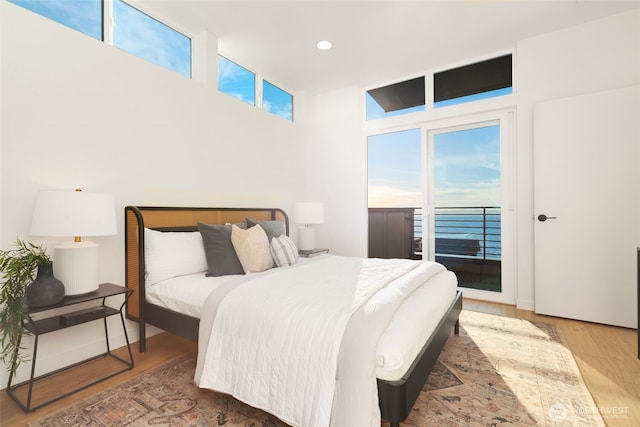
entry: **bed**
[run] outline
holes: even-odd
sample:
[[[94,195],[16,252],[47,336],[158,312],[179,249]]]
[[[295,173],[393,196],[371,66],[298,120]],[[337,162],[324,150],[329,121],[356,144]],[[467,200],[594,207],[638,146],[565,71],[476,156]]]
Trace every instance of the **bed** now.
[[[263,273],[252,273],[242,278],[224,274],[207,278],[201,271],[190,274],[178,274],[166,271],[165,277],[150,277],[148,264],[156,257],[149,254],[151,243],[159,235],[164,239],[174,236],[195,235],[199,225],[239,224],[250,219],[266,228],[269,223],[281,223],[286,236],[289,229],[289,221],[285,212],[279,209],[172,207],[152,207],[126,206],[125,211],[125,233],[126,285],[135,291],[127,302],[126,317],[139,323],[139,345],[141,353],[146,351],[146,323],[195,342],[199,342],[199,331],[202,314],[197,302],[205,298],[197,296],[202,281],[224,289],[224,283],[235,280],[247,281],[247,276],[256,277],[248,283],[273,280],[280,271],[322,271],[328,264],[335,263],[347,266],[353,264],[353,260],[327,255],[308,260],[302,259],[291,268],[283,269],[274,268]],[[413,313],[405,308],[411,305],[408,299],[403,302],[388,327],[400,324],[435,309],[439,314],[419,323],[433,323],[427,329],[420,332],[424,337],[416,348],[407,352],[412,355],[386,371],[381,367],[376,367],[375,375],[376,401],[381,417],[397,427],[408,416],[426,380],[451,332],[458,333],[458,317],[462,307],[462,295],[456,288],[455,275],[449,271],[436,271],[428,286],[421,286],[417,291],[409,291],[412,295],[420,293],[435,306],[428,309],[418,308],[413,297]],[[196,296],[186,297],[187,301],[173,302],[161,288],[171,289],[176,284],[179,289],[194,287]],[[387,348],[403,346],[396,334],[385,331],[379,345],[384,341]],[[438,296],[440,287],[448,296]],[[376,359],[385,358],[376,353]],[[203,347],[201,337],[199,348]],[[177,257],[185,255],[181,251]],[[189,299],[197,301],[190,304]]]

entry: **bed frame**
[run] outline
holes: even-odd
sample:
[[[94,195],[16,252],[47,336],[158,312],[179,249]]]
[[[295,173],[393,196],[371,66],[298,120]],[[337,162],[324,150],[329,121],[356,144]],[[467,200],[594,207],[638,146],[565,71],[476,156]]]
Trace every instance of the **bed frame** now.
[[[197,207],[152,207],[126,206],[125,211],[125,245],[126,285],[134,291],[126,304],[126,317],[139,323],[139,352],[146,352],[146,323],[197,343],[198,337],[199,319],[172,311],[146,302],[145,291],[144,227],[162,231],[196,231],[198,222],[210,224],[240,223],[247,217],[255,219],[283,221],[288,235],[289,229],[288,215],[282,210],[275,208],[219,208]],[[458,291],[455,299],[440,322],[403,378],[396,381],[389,381],[377,379],[379,402],[382,418],[390,422],[391,427],[398,427],[401,421],[407,418],[443,348],[452,330],[457,336],[459,327],[458,318],[462,308],[462,294]]]

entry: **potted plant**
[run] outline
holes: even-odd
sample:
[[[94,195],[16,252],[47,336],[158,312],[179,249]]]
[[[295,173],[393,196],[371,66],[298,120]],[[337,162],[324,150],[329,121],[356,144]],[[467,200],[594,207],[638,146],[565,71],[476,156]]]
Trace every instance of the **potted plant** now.
[[[52,260],[46,253],[42,245],[37,245],[17,239],[14,247],[8,250],[0,250],[0,271],[2,284],[0,291],[0,361],[7,366],[7,370],[14,374],[20,363],[27,360],[20,353],[22,336],[29,333],[22,325],[26,315],[27,303],[27,289],[31,283],[35,284],[34,277],[37,270],[39,278],[42,271],[52,272]],[[62,286],[62,295],[55,298],[61,300],[64,296],[64,287],[60,281],[58,285]],[[58,287],[56,294],[61,293]]]

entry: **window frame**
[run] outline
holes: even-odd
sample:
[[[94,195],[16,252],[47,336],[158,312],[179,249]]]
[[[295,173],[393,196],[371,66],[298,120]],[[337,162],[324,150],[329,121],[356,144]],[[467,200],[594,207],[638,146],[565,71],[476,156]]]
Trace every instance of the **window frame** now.
[[[439,109],[455,105],[470,103],[492,98],[497,98],[515,93],[515,85],[516,81],[515,77],[515,52],[511,51],[504,51],[490,55],[465,61],[435,70],[431,74],[431,83],[430,104],[432,108]],[[498,62],[506,57],[509,57],[510,65],[510,75],[511,85],[507,87],[492,89],[477,93],[436,101],[436,75],[441,75],[444,73],[457,71],[466,68],[468,69],[492,62]]]
[[[40,16],[55,23],[66,27],[97,40],[108,44],[143,60],[154,64],[185,77],[194,80],[194,50],[201,51],[201,48],[194,48],[195,37],[189,32],[182,29],[178,26],[145,10],[144,6],[133,5],[126,0],[118,0],[125,6],[187,39],[189,43],[188,50],[188,75],[175,68],[138,54],[134,51],[116,45],[114,36],[115,22],[115,0],[97,0],[100,4],[100,16],[101,24],[99,28],[101,32],[100,39],[91,34],[70,26],[66,23],[55,19],[53,15],[44,15],[21,4],[6,0],[15,6]],[[293,92],[270,80],[263,79],[261,75],[231,59],[222,52],[218,51],[216,58],[221,57],[254,75],[253,99],[252,103],[240,100],[293,123],[295,114],[295,96]],[[287,95],[291,98],[290,117],[273,111],[264,109],[264,86],[265,82]],[[218,72],[216,86],[218,91],[230,95],[220,90],[220,76]]]
[[[433,100],[434,104],[451,100],[484,94],[513,87],[513,57],[511,53],[473,62],[433,73]]]
[[[271,80],[265,79],[260,73],[256,72],[250,68],[245,66],[234,60],[229,58],[224,52],[218,50],[216,58],[216,64],[218,64],[218,58],[221,57],[233,64],[253,74],[254,76],[254,104],[244,101],[244,100],[229,93],[220,90],[220,73],[218,68],[216,87],[218,92],[264,111],[270,114],[293,123],[295,115],[295,96],[292,91],[286,90],[280,85],[275,83]],[[291,98],[291,119],[264,109],[264,82],[266,82],[272,86],[292,97]]]
[[[101,11],[100,15],[101,23],[100,28],[101,34],[101,38],[99,39],[90,34],[79,29],[72,27],[65,23],[56,19],[52,16],[48,15],[44,15],[25,6],[8,0],[13,5],[42,17],[50,21],[85,35],[93,39],[110,45],[137,57],[193,80],[194,67],[193,53],[194,49],[193,45],[194,39],[193,35],[164,19],[158,17],[140,7],[131,4],[125,0],[120,0],[125,6],[129,7],[162,25],[174,32],[186,38],[189,42],[188,63],[189,75],[167,66],[161,63],[154,61],[130,51],[122,48],[114,44],[114,0],[98,0],[101,5]]]
[[[291,122],[295,121],[294,120],[294,95],[288,91],[284,90],[283,88],[260,76],[260,90],[259,92],[260,104],[259,108],[269,113],[282,118]],[[269,84],[269,85],[291,97],[291,101],[290,118],[282,115],[270,110],[266,110],[264,107],[264,102],[265,98],[264,94],[265,90],[265,83]]]
[[[426,91],[426,75],[422,75],[414,77],[374,88],[365,91],[366,103],[366,114],[367,120],[374,120],[410,114],[419,111],[423,111],[427,108]],[[407,90],[416,89],[416,93]],[[422,95],[417,91],[422,88]],[[384,104],[391,109],[387,111]],[[402,108],[397,108],[403,104]]]
[[[153,20],[181,36],[185,37],[189,41],[188,64],[188,75],[177,70],[166,66],[162,64],[146,58],[135,53],[118,46],[114,43],[115,15],[114,5],[116,0],[103,0],[103,25],[107,29],[103,30],[103,34],[109,34],[110,38],[109,43],[110,45],[135,56],[148,62],[155,64],[180,75],[193,80],[193,37],[188,33],[177,28],[177,27],[139,7],[132,4],[125,0],[118,0],[128,7],[150,19]],[[106,12],[109,11],[108,19],[106,19]]]
[[[21,0],[7,0],[8,3],[35,14],[48,20],[54,22],[67,28],[78,32],[98,41],[104,41],[105,37],[105,30],[104,26],[105,18],[105,2],[109,2],[112,0],[97,0],[100,4],[100,12],[99,16],[100,24],[96,26],[100,32],[99,36],[92,34],[72,25],[68,22],[56,19],[55,13],[51,15],[44,14],[34,9],[38,9],[37,3],[31,6],[37,6],[32,9],[28,5],[17,3]]]
[[[441,67],[432,69],[419,74],[406,75],[394,80],[388,80],[380,84],[364,86],[362,91],[361,118],[364,128],[372,130],[413,123],[426,119],[430,120],[442,118],[463,111],[471,113],[484,110],[488,106],[492,108],[503,108],[514,104],[513,98],[517,93],[517,77],[516,73],[517,53],[514,49],[504,49],[490,54],[461,61]],[[437,73],[505,56],[511,55],[512,62],[511,67],[512,83],[510,92],[494,96],[480,97],[463,102],[455,102],[437,107],[434,104],[434,75]],[[425,106],[424,110],[410,111],[399,110],[396,114],[390,113],[382,117],[367,118],[367,94],[370,90],[387,86],[400,82],[409,80],[420,76],[425,76]],[[469,98],[475,97],[472,94]]]
[[[219,93],[222,93],[249,105],[261,108],[261,97],[258,96],[260,87],[259,82],[259,74],[248,68],[231,59],[227,56],[220,52],[218,52],[216,56],[216,64],[218,69],[216,87]],[[232,64],[253,75],[253,102],[249,102],[244,99],[234,95],[230,92],[222,91],[220,87],[220,57]]]

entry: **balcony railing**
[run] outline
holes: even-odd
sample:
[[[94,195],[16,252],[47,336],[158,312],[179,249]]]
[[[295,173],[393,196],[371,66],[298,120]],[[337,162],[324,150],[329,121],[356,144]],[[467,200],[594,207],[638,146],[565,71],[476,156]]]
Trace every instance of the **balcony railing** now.
[[[501,260],[501,224],[500,207],[490,206],[482,206],[478,207],[435,207],[435,256],[448,256],[489,260]],[[414,212],[414,252],[417,256],[422,254],[423,220],[422,209],[416,208]]]

